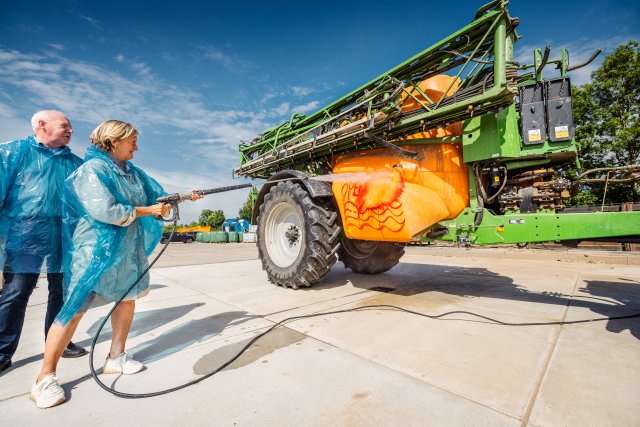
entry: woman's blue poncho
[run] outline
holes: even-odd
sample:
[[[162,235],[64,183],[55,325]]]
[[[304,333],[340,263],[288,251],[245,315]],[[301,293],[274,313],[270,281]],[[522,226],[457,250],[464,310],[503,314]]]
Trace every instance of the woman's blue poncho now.
[[[63,229],[65,288],[65,303],[55,321],[65,326],[77,312],[86,309],[87,301],[96,296],[105,301],[117,301],[148,266],[148,257],[159,242],[162,234],[162,224],[152,216],[135,218],[135,207],[155,205],[158,197],[166,194],[160,185],[140,169],[127,162],[124,170],[119,167],[108,153],[97,147],[93,146],[88,149],[84,164],[65,181],[65,190],[63,194]],[[133,299],[148,293],[149,275],[145,275],[127,295],[125,300]]]

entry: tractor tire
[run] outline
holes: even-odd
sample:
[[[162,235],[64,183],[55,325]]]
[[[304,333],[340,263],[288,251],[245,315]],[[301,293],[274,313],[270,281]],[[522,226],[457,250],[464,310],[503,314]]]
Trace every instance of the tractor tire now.
[[[389,270],[398,264],[405,251],[403,246],[393,242],[368,241],[342,238],[340,247],[338,251],[338,259],[348,268],[357,273],[368,274],[379,274]]]
[[[290,181],[284,181],[271,188],[260,208],[258,219],[257,244],[263,268],[267,273],[269,280],[276,285],[296,289],[313,285],[325,276],[336,261],[336,252],[339,246],[338,236],[340,229],[337,219],[338,214],[322,201],[311,198],[301,185]]]

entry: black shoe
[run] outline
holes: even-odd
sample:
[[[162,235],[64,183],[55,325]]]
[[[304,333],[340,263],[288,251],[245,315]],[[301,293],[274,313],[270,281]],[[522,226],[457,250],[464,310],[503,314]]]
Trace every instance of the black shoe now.
[[[70,342],[67,347],[62,354],[61,358],[75,358],[83,356],[83,355],[87,354],[87,352],[84,348],[79,346],[72,342]]]
[[[2,360],[4,361],[0,361],[0,372],[2,372],[11,367],[12,365],[12,361],[10,360]]]

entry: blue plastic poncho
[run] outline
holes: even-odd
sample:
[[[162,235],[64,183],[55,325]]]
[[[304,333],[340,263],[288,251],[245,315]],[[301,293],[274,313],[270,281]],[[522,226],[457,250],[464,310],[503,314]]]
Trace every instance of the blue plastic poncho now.
[[[62,273],[61,260],[61,199],[60,195],[64,180],[82,163],[81,159],[72,153],[68,147],[56,148],[49,148],[38,142],[34,135],[24,139],[0,144],[0,158],[2,162],[0,166],[0,261],[4,272],[23,273],[39,273],[43,271],[50,273]]]
[[[86,303],[97,296],[99,301],[117,301],[148,266],[148,257],[159,242],[162,234],[162,224],[152,216],[135,218],[135,207],[154,205],[158,197],[166,194],[160,185],[141,170],[129,162],[124,163],[124,171],[108,153],[93,145],[88,151],[83,165],[65,181],[63,215],[63,230],[65,281],[65,302],[56,320],[64,326],[77,312],[86,308]],[[146,274],[127,295],[125,300],[134,299],[147,293],[150,275]]]

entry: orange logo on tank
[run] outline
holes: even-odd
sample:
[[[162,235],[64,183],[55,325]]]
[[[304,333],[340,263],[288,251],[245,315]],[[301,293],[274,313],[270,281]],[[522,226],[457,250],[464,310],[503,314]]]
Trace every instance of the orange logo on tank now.
[[[400,199],[405,187],[404,181],[401,173],[394,169],[389,172],[385,171],[378,171],[371,175],[367,175],[354,182],[346,182],[341,189],[344,217],[344,225],[346,229],[354,227],[361,230],[367,227],[379,231],[386,229],[392,232],[399,232],[404,226],[405,222],[403,205]]]
[[[340,211],[345,237],[352,239],[379,241],[407,242],[415,239],[431,226],[444,219],[454,219],[469,203],[469,180],[467,167],[462,160],[461,143],[445,143],[406,147],[418,152],[422,160],[400,159],[389,150],[372,150],[365,154],[361,153],[336,157],[333,163],[331,177],[333,194]]]

